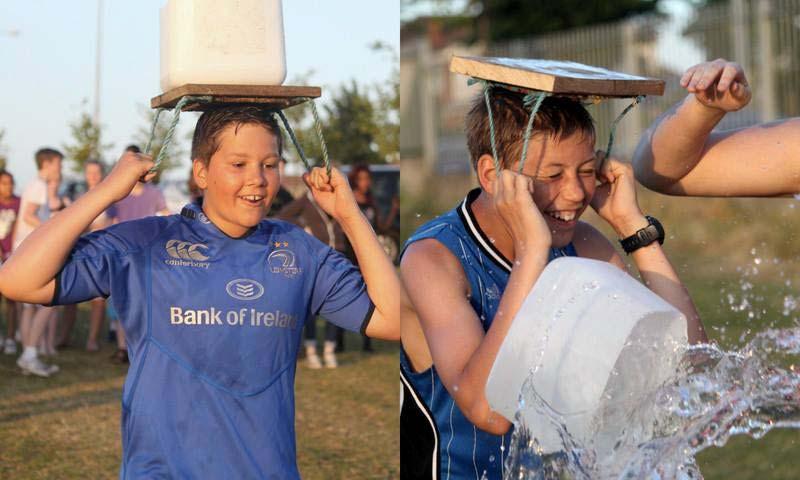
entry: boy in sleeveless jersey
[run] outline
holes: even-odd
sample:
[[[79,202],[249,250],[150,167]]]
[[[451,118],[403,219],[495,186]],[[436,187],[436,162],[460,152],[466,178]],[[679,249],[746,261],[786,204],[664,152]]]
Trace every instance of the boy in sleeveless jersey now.
[[[404,478],[503,478],[503,461],[508,452],[511,423],[490,409],[483,391],[492,365],[514,315],[548,261],[558,256],[574,255],[607,261],[625,270],[625,265],[608,240],[591,226],[578,220],[590,205],[624,239],[650,224],[637,205],[632,167],[609,158],[598,171],[598,156],[594,153],[595,133],[592,119],[579,102],[554,96],[545,99],[536,117],[522,175],[517,173],[529,113],[520,94],[497,88],[490,93],[501,171],[494,166],[486,105],[482,96],[476,99],[466,119],[469,153],[480,185],[455,209],[420,227],[407,242],[400,269],[413,307],[403,309],[401,327],[401,378],[404,392],[401,413],[401,469]],[[632,257],[648,287],[686,314],[692,343],[706,339],[693,304],[657,241],[634,251]]]
[[[278,162],[283,148],[280,130],[271,112],[252,107],[233,107],[207,112],[198,120],[192,147],[194,179],[205,192],[202,206],[188,205],[179,216],[153,217],[122,223],[77,239],[90,223],[114,202],[125,197],[141,177],[151,178],[152,158],[131,152],[125,153],[105,180],[32,234],[0,271],[0,291],[12,298],[34,303],[74,303],[109,294],[127,335],[131,366],[122,392],[122,478],[297,478],[294,421],[294,373],[303,324],[318,314],[337,324],[381,339],[399,338],[400,280],[356,203],[344,177],[338,170],[313,169],[305,178],[318,204],[338,222],[356,247],[361,273],[339,253],[289,223],[263,219],[279,186]],[[48,240],[54,236],[66,241],[55,244]]]

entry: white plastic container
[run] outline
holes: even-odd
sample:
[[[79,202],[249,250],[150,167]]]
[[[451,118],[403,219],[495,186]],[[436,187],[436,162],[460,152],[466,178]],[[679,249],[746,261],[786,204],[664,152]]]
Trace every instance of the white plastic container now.
[[[286,68],[281,0],[167,0],[160,13],[161,43],[161,87],[164,92],[189,83],[201,84],[280,85],[285,80]]]
[[[687,343],[687,321],[681,313],[627,274],[611,264],[593,260],[563,257],[555,260],[548,265],[521,307],[498,354],[486,386],[486,394],[491,408],[512,421],[517,413],[522,385],[530,375],[535,392],[561,416],[568,433],[584,446],[591,447],[600,455],[610,452],[616,439],[625,426],[626,408],[657,388],[672,376]],[[526,408],[522,409],[523,419],[545,454],[564,449],[559,433],[550,420],[531,404],[528,398]]]

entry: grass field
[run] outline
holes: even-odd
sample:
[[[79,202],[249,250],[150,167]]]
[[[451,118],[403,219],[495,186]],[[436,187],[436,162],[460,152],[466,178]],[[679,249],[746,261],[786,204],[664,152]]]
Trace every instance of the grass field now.
[[[121,454],[120,431],[120,394],[127,368],[111,364],[107,358],[114,350],[109,344],[100,353],[88,353],[79,348],[64,349],[53,361],[61,366],[61,372],[49,379],[21,376],[14,362],[15,357],[0,354],[0,479],[108,479],[117,477]],[[348,334],[346,345],[350,350],[339,356],[340,368],[333,370],[309,370],[300,361],[296,383],[298,464],[304,479],[387,479],[399,477],[398,352],[396,345],[373,341],[376,353],[362,355],[360,338]],[[85,312],[81,309],[74,344],[81,345],[85,334]]]

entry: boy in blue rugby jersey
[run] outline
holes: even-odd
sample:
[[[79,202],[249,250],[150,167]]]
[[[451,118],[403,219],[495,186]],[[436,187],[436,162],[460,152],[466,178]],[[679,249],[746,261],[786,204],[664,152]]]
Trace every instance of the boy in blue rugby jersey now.
[[[344,328],[363,331],[371,337],[398,340],[401,286],[395,270],[358,207],[345,177],[334,168],[329,176],[318,167],[304,177],[317,203],[339,222],[354,247],[362,272],[338,253],[290,223],[263,219],[279,187],[278,165],[282,151],[281,133],[271,113],[254,107],[238,107],[206,112],[198,121],[192,144],[193,175],[205,194],[202,206],[189,205],[178,215],[127,222],[78,238],[98,215],[130,192],[138,180],[154,166],[149,156],[126,152],[103,182],[33,233],[0,270],[0,292],[19,301],[44,304],[70,304],[109,294],[127,335],[131,367],[123,390],[121,478],[297,478],[294,424],[294,373],[303,324],[319,314]]]

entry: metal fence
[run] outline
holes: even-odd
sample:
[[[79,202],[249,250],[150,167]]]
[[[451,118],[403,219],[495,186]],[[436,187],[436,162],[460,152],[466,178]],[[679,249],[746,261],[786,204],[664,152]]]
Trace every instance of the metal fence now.
[[[449,58],[455,54],[503,56],[570,60],[636,74],[664,79],[666,84],[665,96],[649,98],[627,116],[620,125],[614,150],[615,154],[624,158],[631,155],[642,132],[659,115],[687,94],[677,83],[683,71],[697,61],[721,57],[737,61],[743,65],[753,88],[754,96],[750,106],[742,111],[727,116],[719,128],[735,128],[800,114],[800,0],[732,0],[694,10],[685,16],[660,14],[635,17],[618,22],[487,45],[470,45],[453,44],[434,50],[424,37],[401,40],[401,157],[405,159],[421,159],[426,171],[439,174],[462,173],[469,171],[462,119],[479,87],[467,87],[466,78],[448,72]],[[611,100],[589,108],[597,123],[599,144],[604,145],[610,123],[631,100]]]

